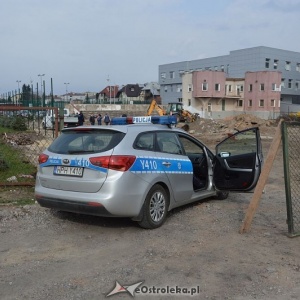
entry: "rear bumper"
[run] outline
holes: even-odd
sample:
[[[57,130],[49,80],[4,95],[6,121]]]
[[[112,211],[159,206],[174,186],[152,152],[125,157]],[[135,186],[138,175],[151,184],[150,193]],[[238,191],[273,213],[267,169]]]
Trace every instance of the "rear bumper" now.
[[[97,216],[112,217],[113,215],[107,211],[105,207],[102,205],[98,203],[92,202],[83,202],[57,199],[36,195],[35,197],[38,203],[43,207],[49,208],[57,210],[65,211],[83,214],[93,215]]]

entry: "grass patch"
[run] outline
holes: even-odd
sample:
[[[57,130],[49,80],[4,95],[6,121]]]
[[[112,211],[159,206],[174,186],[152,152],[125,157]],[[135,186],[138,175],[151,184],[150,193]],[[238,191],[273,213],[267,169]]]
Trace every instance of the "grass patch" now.
[[[24,178],[18,176],[22,175],[33,175],[36,171],[36,167],[31,164],[25,160],[25,157],[22,151],[12,146],[13,145],[6,144],[2,138],[0,138],[0,182],[7,182],[7,178],[9,178],[13,176],[17,177],[18,182],[35,182],[35,178]],[[8,133],[15,132],[14,130],[6,128],[0,128],[0,133],[1,137],[4,132]]]
[[[0,199],[0,207],[2,206],[6,206],[10,205],[17,206],[34,205],[35,204],[35,200],[31,199],[23,199],[11,200],[11,201],[7,199],[5,200]]]
[[[3,187],[2,189],[1,187],[0,200],[0,209],[2,205],[3,206],[7,206],[9,205],[18,206],[31,205],[35,204],[34,193],[34,187]]]

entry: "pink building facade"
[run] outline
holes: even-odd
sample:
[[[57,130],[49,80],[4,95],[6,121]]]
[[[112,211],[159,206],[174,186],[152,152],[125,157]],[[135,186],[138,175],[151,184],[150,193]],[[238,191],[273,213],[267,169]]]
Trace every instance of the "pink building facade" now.
[[[246,72],[245,77],[244,105],[244,111],[267,111],[280,112],[280,106],[281,84],[281,72],[275,71],[262,71],[258,72]]]
[[[263,118],[271,118],[275,117],[280,113],[281,79],[281,72],[277,71],[269,71],[245,72],[245,78],[227,78],[225,72],[219,71],[206,70],[204,71],[194,71],[183,75],[182,82],[182,102],[188,109],[199,112],[200,116],[220,118],[245,112],[253,113]]]

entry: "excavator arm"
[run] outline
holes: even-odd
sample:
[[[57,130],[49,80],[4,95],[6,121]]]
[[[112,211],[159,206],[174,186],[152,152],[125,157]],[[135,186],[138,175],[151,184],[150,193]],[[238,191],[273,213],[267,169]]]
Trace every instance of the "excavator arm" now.
[[[157,103],[155,99],[153,99],[149,106],[147,110],[147,116],[150,116],[155,109],[160,116],[166,115],[166,111],[159,105]]]

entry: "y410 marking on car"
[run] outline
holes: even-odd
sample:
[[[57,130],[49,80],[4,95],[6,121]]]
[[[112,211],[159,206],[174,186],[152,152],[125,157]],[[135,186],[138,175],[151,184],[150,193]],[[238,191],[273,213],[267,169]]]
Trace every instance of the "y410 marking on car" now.
[[[90,163],[89,161],[82,158],[75,158],[74,161],[75,161],[75,165],[78,166],[83,167],[87,167],[91,164]]]
[[[157,162],[154,160],[147,160],[149,159],[145,160],[141,159],[140,161],[142,166],[142,169],[145,170],[145,169],[148,170],[157,170],[158,166],[157,168]]]

